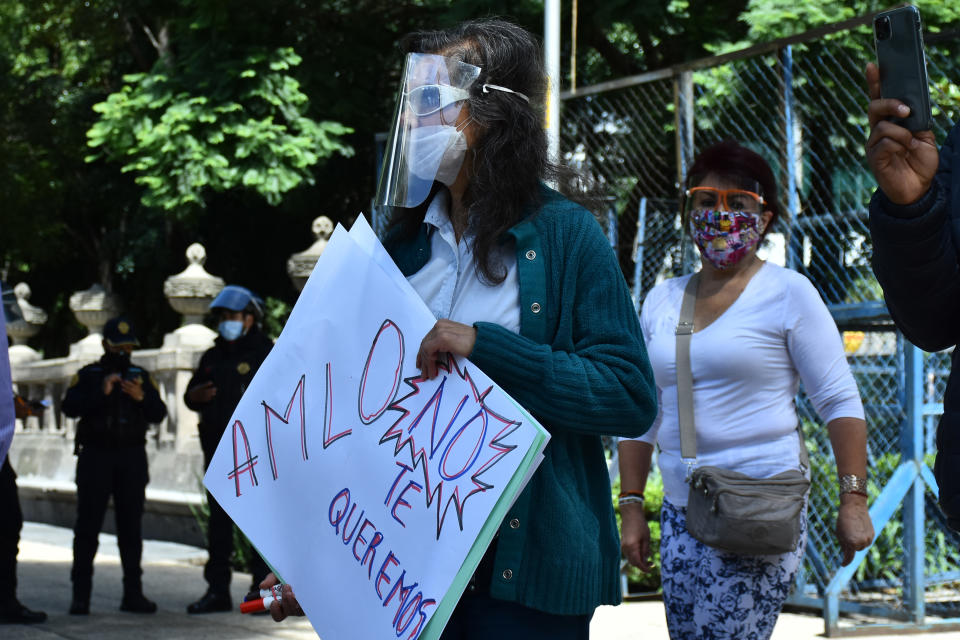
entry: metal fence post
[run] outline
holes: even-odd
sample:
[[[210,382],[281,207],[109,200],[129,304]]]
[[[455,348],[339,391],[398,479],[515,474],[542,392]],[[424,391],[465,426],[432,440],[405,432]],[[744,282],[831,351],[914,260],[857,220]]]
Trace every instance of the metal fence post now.
[[[925,614],[924,590],[925,586],[924,563],[925,554],[924,525],[925,516],[924,505],[925,483],[920,472],[924,464],[923,455],[923,386],[924,380],[923,353],[915,346],[903,339],[905,379],[905,397],[906,423],[901,435],[902,465],[915,465],[917,473],[904,502],[903,512],[904,528],[904,601],[913,623],[922,624]]]
[[[618,242],[618,217],[615,200],[611,199],[608,203],[606,214],[607,222],[607,235],[609,243],[616,253]]]
[[[787,247],[787,267],[796,270],[802,257],[802,244],[797,232],[797,217],[800,211],[797,172],[798,167],[796,131],[795,122],[795,100],[793,92],[793,66],[792,45],[787,45],[778,51],[781,72],[782,92],[781,96],[782,102],[781,108],[783,119],[783,136],[784,146],[781,158],[783,165],[783,185],[786,198],[788,222],[786,233]]]
[[[636,309],[640,308],[643,285],[642,280],[643,260],[646,224],[647,202],[647,197],[641,197],[639,206],[637,226],[633,259],[634,259],[633,298]]]
[[[694,118],[694,84],[692,71],[684,71],[674,77],[674,94],[676,121],[677,187],[682,188],[686,181],[687,173],[695,155],[694,136],[695,123]],[[695,269],[696,256],[691,243],[684,242],[685,234],[681,233],[681,241],[683,248],[682,261],[682,273],[689,273]]]

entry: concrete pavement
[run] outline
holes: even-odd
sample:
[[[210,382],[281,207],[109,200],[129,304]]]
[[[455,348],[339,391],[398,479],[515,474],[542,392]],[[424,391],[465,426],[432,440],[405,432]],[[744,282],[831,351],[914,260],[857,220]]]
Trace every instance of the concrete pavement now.
[[[295,640],[317,638],[307,619],[289,620],[277,625],[267,616],[248,616],[235,612],[190,616],[185,613],[185,606],[202,595],[206,588],[201,574],[206,551],[177,543],[146,541],[144,547],[144,589],[146,596],[157,602],[159,609],[153,616],[124,613],[118,610],[122,592],[119,558],[114,535],[102,534],[95,566],[94,589],[89,617],[67,615],[71,593],[69,572],[72,555],[72,532],[68,529],[26,522],[22,535],[19,560],[19,599],[30,608],[46,610],[50,619],[39,625],[0,625],[0,640],[122,640],[228,639],[240,640],[266,637]],[[598,610],[591,626],[591,637],[597,640],[668,640],[661,602],[629,602],[618,607],[604,607]],[[818,616],[787,613],[780,617],[772,640],[806,640],[823,636],[823,621]],[[235,604],[240,602],[249,584],[249,575],[235,574],[232,590]],[[940,640],[960,640],[960,633],[944,633],[933,636]]]

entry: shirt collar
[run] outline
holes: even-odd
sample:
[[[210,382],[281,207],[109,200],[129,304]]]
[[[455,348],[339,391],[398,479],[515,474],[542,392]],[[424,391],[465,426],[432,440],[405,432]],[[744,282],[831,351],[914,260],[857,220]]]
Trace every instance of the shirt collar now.
[[[439,229],[452,225],[449,215],[450,196],[446,191],[441,189],[435,195],[431,201],[425,214],[424,223]]]

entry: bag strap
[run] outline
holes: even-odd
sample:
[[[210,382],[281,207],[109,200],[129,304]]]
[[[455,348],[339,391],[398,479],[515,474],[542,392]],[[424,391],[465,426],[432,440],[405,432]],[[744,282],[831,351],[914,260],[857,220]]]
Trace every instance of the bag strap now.
[[[695,273],[690,278],[684,290],[679,319],[676,329],[676,365],[679,425],[681,449],[681,457],[689,465],[695,464],[697,447],[693,407],[691,359],[690,358],[690,345],[694,328],[693,319],[697,288],[699,280],[699,273]]]
[[[693,404],[692,377],[690,354],[690,345],[694,328],[693,319],[700,272],[693,274],[685,287],[677,326],[675,331],[676,339],[676,364],[679,429],[682,461],[688,466],[688,477],[696,463],[697,449]],[[797,432],[799,443],[799,457],[801,465],[805,471],[809,466],[809,455],[804,441],[800,423],[798,421]]]

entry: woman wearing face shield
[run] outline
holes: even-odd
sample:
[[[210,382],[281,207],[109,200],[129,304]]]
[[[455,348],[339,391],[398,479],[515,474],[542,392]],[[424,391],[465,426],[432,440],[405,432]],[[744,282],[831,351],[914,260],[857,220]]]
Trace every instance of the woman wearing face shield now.
[[[838,330],[816,290],[804,276],[759,259],[756,249],[779,217],[775,178],[764,158],[731,140],[704,149],[691,167],[684,202],[684,221],[701,255],[702,270],[697,274],[672,278],[651,289],[644,302],[640,321],[650,352],[661,408],[654,426],[638,440],[621,440],[619,447],[622,495],[642,497],[655,442],[664,486],[660,548],[663,595],[670,638],[769,638],[803,557],[807,524],[795,551],[776,555],[739,555],[710,547],[691,536],[686,527],[688,461],[681,455],[676,336],[684,292],[691,280],[695,298],[690,355],[697,466],[712,465],[762,479],[803,466],[795,400],[800,380],[819,415],[826,424],[836,460],[839,501],[836,532],[845,565],[872,541],[873,529],[867,509],[866,478],[866,425],[858,390],[848,367]],[[651,568],[650,534],[641,499],[621,498],[623,552],[629,561],[645,571]]]
[[[545,76],[539,43],[523,29],[501,20],[467,22],[449,30],[415,33],[404,41],[408,54],[393,130],[387,145],[377,201],[393,213],[385,244],[399,267],[438,319],[420,346],[416,363],[429,378],[437,376],[437,362],[448,353],[469,358],[531,413],[552,433],[545,459],[506,516],[444,631],[444,640],[467,638],[587,639],[590,619],[596,606],[620,602],[619,544],[601,435],[638,436],[648,428],[656,412],[653,381],[635,310],[613,252],[592,214],[542,183],[559,175],[548,161],[543,106]],[[287,597],[271,611],[278,619],[298,609]]]

